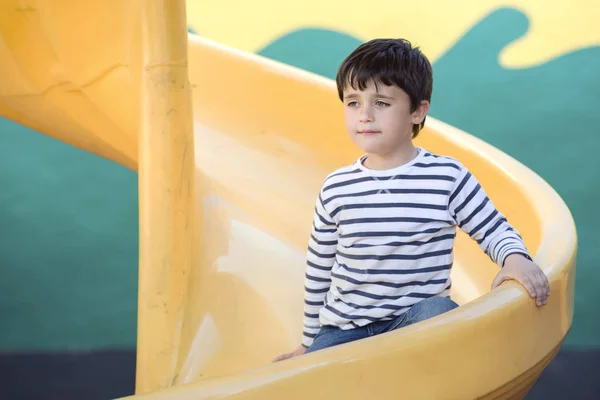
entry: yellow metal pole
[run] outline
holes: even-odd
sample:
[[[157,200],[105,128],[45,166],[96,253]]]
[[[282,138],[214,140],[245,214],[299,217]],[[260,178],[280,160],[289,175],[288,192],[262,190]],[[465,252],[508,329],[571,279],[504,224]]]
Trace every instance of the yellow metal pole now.
[[[140,249],[138,311],[138,331],[136,393],[143,393],[171,386],[175,379],[187,287],[187,278],[191,263],[194,153],[190,87],[188,80],[186,11],[185,0],[144,0],[142,26],[144,33],[144,68],[142,78],[142,106],[139,142],[139,183]]]

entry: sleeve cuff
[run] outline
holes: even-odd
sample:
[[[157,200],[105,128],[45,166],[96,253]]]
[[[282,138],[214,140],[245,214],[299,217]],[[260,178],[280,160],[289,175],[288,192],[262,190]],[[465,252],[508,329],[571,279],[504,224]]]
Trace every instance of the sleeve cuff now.
[[[314,341],[314,339],[305,337],[304,336],[301,344],[304,348],[308,349],[311,346]]]

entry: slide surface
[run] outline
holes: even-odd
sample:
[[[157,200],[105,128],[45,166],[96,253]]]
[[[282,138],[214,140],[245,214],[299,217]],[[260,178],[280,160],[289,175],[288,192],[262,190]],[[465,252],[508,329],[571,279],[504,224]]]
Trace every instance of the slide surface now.
[[[478,178],[494,202],[522,234],[536,261],[550,277],[552,295],[547,306],[538,310],[520,286],[511,282],[490,293],[489,286],[498,269],[464,233],[458,232],[452,296],[462,306],[443,316],[382,336],[318,352],[278,364],[269,363],[274,356],[298,345],[302,329],[304,260],[315,198],[326,174],[360,155],[345,135],[341,109],[333,82],[306,72],[186,34],[185,1],[107,1],[100,4],[78,4],[56,0],[22,1],[0,0],[0,115],[139,172],[140,181],[140,241],[137,396],[150,398],[241,399],[298,398],[394,398],[400,391],[408,398],[522,398],[557,351],[572,322],[576,243],[575,228],[569,211],[553,189],[520,163],[476,138],[431,117],[417,144],[435,152],[459,158]]]

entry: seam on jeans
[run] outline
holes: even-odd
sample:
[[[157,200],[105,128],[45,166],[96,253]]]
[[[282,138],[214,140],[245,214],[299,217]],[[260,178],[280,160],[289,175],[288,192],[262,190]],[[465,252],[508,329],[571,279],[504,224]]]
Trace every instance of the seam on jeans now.
[[[402,317],[398,323],[396,324],[392,323],[392,326],[387,330],[390,331],[397,329],[406,319],[408,312],[409,311],[405,311],[400,317]]]
[[[313,342],[319,337],[323,335],[325,329],[323,328],[328,327],[327,325],[323,325],[316,334],[314,338],[313,337]]]

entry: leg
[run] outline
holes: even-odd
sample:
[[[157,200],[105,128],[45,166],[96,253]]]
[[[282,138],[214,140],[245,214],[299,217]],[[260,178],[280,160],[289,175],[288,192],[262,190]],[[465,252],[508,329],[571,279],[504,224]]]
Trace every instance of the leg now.
[[[426,320],[449,311],[458,307],[458,304],[448,298],[444,297],[435,296],[423,300],[413,306],[408,312],[405,325],[409,325]]]
[[[348,330],[343,330],[336,327],[328,326],[323,326],[315,338],[311,346],[307,349],[306,353],[308,353],[330,347],[369,337],[368,331],[366,327],[357,328]]]
[[[390,331],[419,322],[426,320],[449,311],[458,307],[458,304],[448,298],[444,297],[435,296],[423,300],[411,307],[406,313],[399,316],[393,321],[389,325],[385,331]]]

